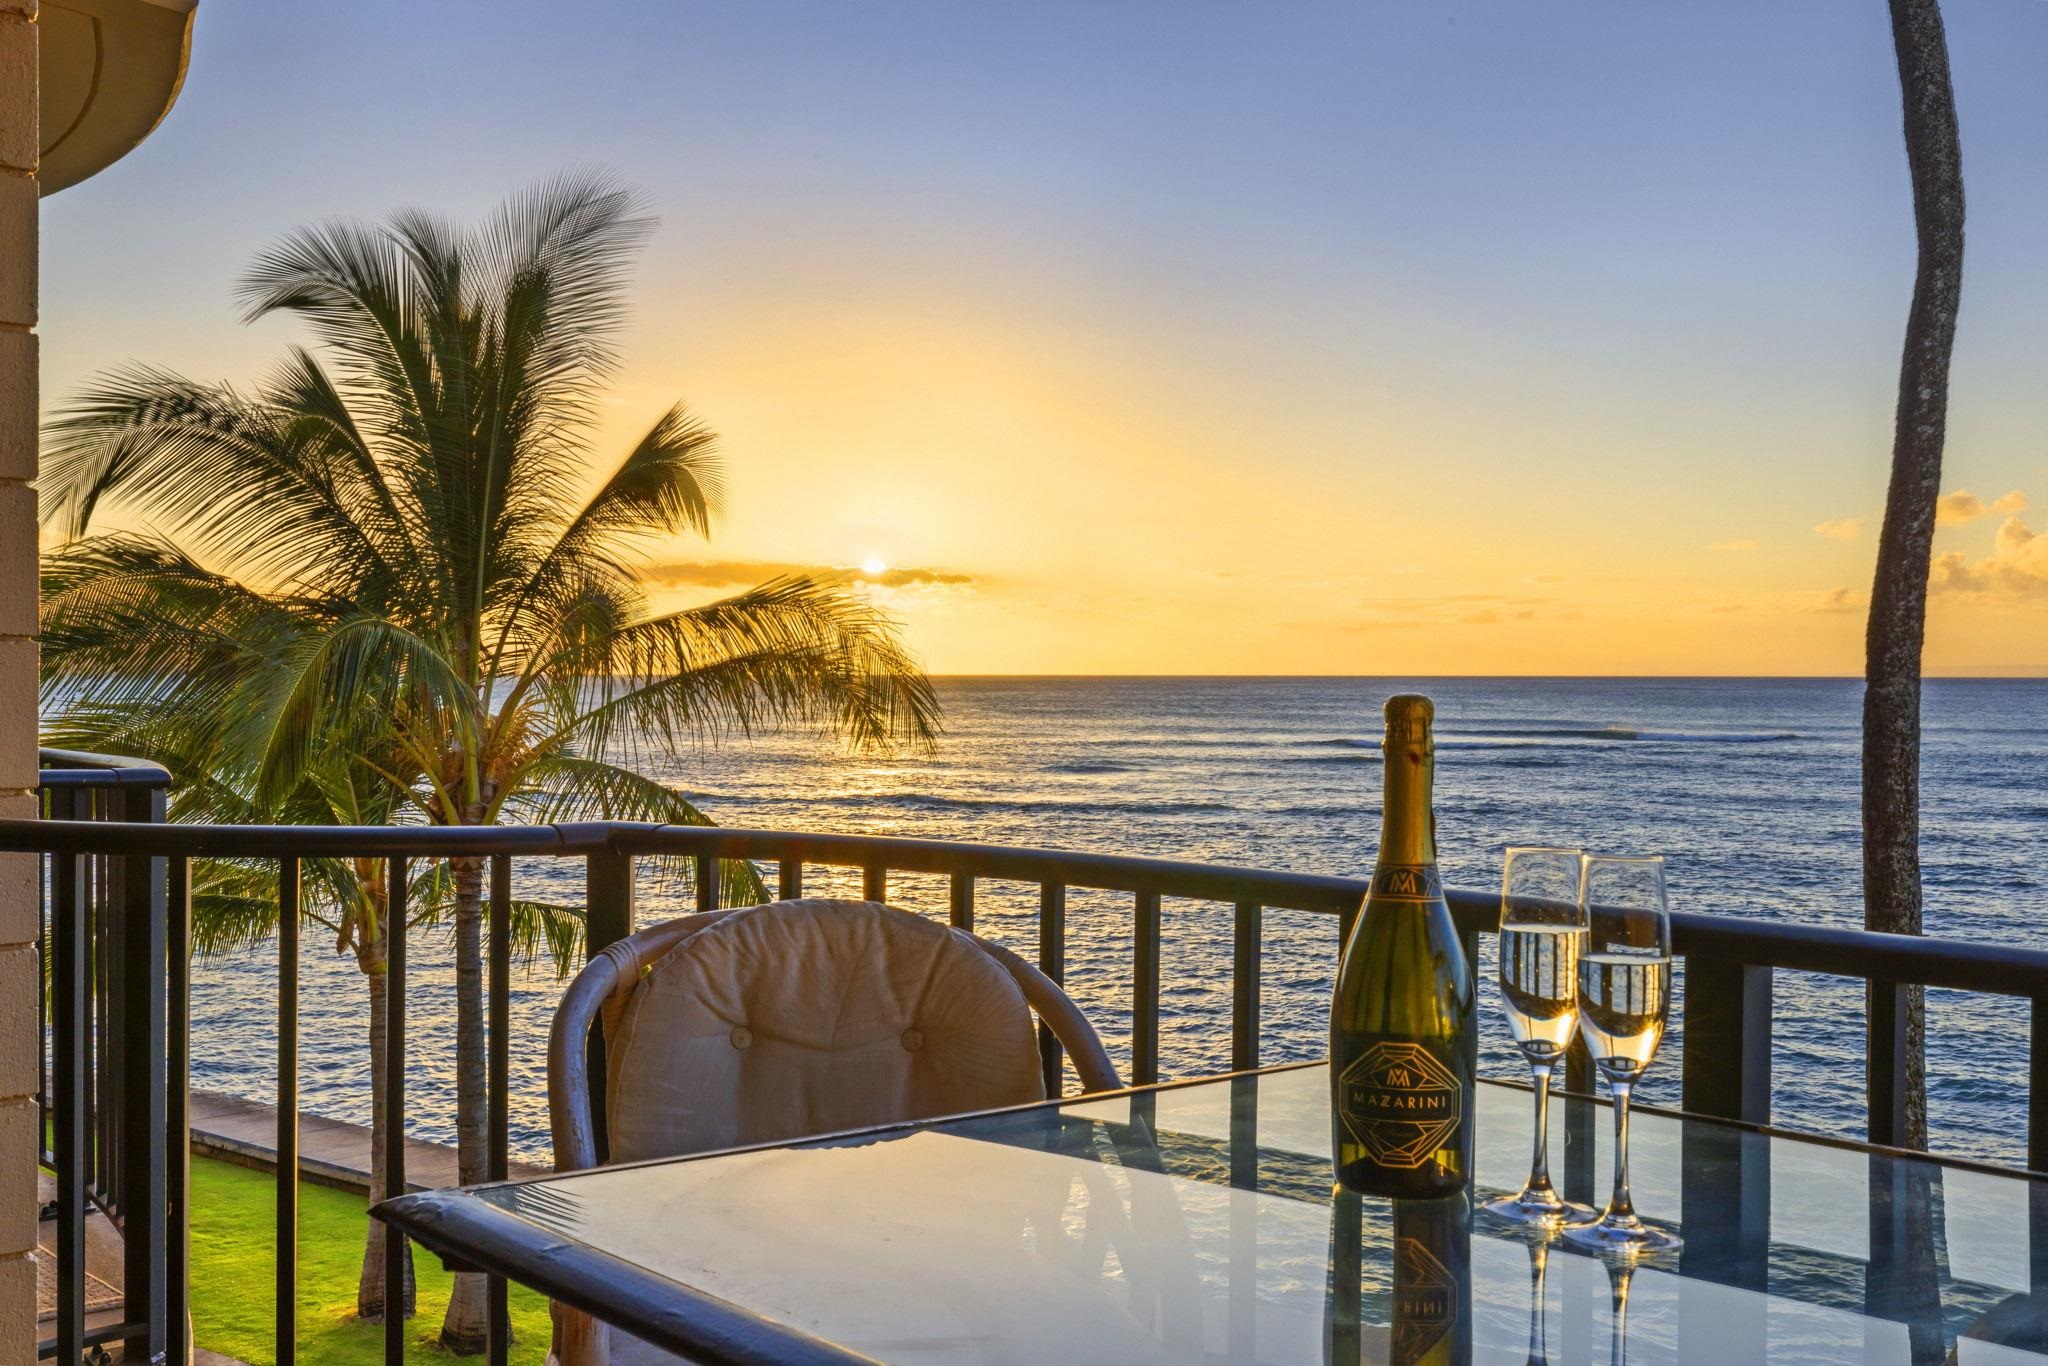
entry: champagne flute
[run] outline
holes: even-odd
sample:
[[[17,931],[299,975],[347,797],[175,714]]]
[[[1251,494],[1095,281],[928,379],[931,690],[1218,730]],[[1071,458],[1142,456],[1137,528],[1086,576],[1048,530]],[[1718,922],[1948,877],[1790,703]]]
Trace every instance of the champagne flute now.
[[[1484,1208],[1496,1217],[1513,1223],[1549,1227],[1595,1217],[1593,1210],[1566,1202],[1553,1187],[1547,1168],[1547,1115],[1551,1076],[1578,1026],[1578,963],[1585,938],[1586,919],[1579,895],[1583,855],[1576,849],[1515,847],[1506,851],[1498,948],[1501,995],[1513,1037],[1531,1067],[1535,1102],[1534,1141],[1530,1174],[1521,1192],[1487,1201]]]
[[[1596,1222],[1566,1228],[1563,1236],[1575,1245],[1594,1250],[1634,1254],[1678,1249],[1682,1239],[1644,1223],[1633,1209],[1628,1170],[1628,1119],[1631,1090],[1655,1057],[1667,1021],[1671,972],[1671,937],[1662,857],[1585,856],[1578,895],[1587,918],[1588,942],[1579,962],[1580,1033],[1611,1090],[1615,1123],[1614,1189],[1606,1209]]]

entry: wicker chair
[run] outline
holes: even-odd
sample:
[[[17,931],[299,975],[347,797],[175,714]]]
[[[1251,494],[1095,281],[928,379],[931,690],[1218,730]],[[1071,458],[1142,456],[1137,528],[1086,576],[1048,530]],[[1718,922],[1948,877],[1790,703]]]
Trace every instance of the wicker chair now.
[[[639,932],[603,950],[574,979],[558,1008],[550,1040],[549,1095],[557,1171],[581,1170],[598,1164],[587,1039],[600,1023],[606,1040],[605,1117],[609,1161],[622,1162],[696,1153],[1045,1099],[1033,1012],[1067,1050],[1085,1091],[1113,1090],[1122,1084],[1096,1032],[1062,989],[1018,955],[978,937],[876,902],[812,899],[692,915]],[[676,1359],[558,1304],[554,1353],[561,1366],[625,1366]]]

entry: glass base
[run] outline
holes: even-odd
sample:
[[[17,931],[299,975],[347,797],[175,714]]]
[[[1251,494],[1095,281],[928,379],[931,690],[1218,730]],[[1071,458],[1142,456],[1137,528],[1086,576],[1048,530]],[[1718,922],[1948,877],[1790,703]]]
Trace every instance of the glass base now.
[[[1494,1218],[1511,1224],[1553,1229],[1591,1223],[1599,1218],[1599,1213],[1590,1207],[1566,1201],[1553,1190],[1525,1190],[1516,1194],[1501,1196],[1483,1203],[1480,1207]]]
[[[1568,1245],[1599,1254],[1635,1257],[1678,1250],[1684,1246],[1679,1236],[1648,1225],[1633,1217],[1621,1221],[1604,1215],[1594,1222],[1563,1227],[1561,1236]]]

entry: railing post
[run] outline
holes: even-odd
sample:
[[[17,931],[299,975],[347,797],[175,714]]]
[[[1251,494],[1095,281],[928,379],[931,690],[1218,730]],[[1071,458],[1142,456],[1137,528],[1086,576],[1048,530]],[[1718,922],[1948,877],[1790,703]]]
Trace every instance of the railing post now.
[[[488,982],[488,1052],[487,1181],[504,1181],[509,1173],[509,1035],[511,858],[497,854],[490,859]],[[487,1281],[487,1349],[489,1366],[505,1366],[509,1355],[510,1333],[507,1285],[503,1277],[492,1274]]]
[[[279,957],[275,1195],[275,1329],[277,1361],[295,1361],[298,1245],[299,1099],[298,1087],[301,866],[299,859],[289,857],[279,860]]]
[[[1159,1081],[1158,1054],[1160,969],[1160,925],[1161,899],[1156,891],[1135,892],[1134,918],[1132,1080],[1135,1085],[1149,1085]]]
[[[1245,1071],[1258,1066],[1261,1017],[1262,909],[1257,903],[1238,903],[1234,908],[1232,990],[1232,1071]]]
[[[187,1356],[190,1292],[190,1127],[191,909],[189,860],[181,855],[166,859],[166,1039],[164,1151],[165,1168],[164,1197],[165,1263],[164,1316],[174,1362]]]
[[[1467,929],[1461,933],[1461,944],[1468,971],[1472,981],[1476,1017],[1478,982],[1480,972],[1480,932],[1475,929]],[[1465,1030],[1463,1046],[1470,1077],[1478,1075],[1478,1028]]]
[[[1682,1067],[1682,1106],[1688,1112],[1761,1124],[1769,1123],[1771,1111],[1771,1078],[1773,969],[1696,955],[1685,958],[1684,1045]]]
[[[2030,1016],[2027,1167],[2035,1173],[2048,1172],[2048,996],[2035,996],[2030,999]]]
[[[1056,984],[1064,985],[1065,939],[1065,886],[1057,883],[1044,883],[1040,890],[1039,937],[1039,969]],[[1040,1055],[1047,1097],[1058,1098],[1063,1094],[1063,1051],[1058,1039],[1042,1020],[1039,1024]]]
[[[385,1043],[384,1069],[386,1198],[407,1194],[405,1103],[405,1040],[407,965],[408,870],[406,857],[392,854],[387,860]],[[406,1323],[405,1311],[407,1240],[400,1230],[387,1226],[384,1235],[385,1283],[383,1309],[386,1366],[405,1361]]]
[[[975,881],[972,874],[956,872],[951,875],[949,890],[949,922],[953,927],[972,933],[974,926]]]
[[[869,866],[863,869],[863,899],[874,902],[887,902],[888,871],[886,867]]]
[[[80,1362],[84,1349],[85,1240],[86,1173],[88,1143],[86,1107],[88,1030],[87,1021],[88,923],[83,855],[52,854],[50,932],[53,942],[51,979],[53,1056],[52,1102],[57,1224],[55,1338],[59,1362]]]
[[[720,902],[720,870],[717,858],[709,854],[698,854],[693,859],[696,909],[700,912],[716,910]]]
[[[1770,1120],[1773,969],[1698,954],[1685,958],[1684,1047],[1682,1065],[1682,1106],[1689,1112],[1765,1125]],[[1685,1125],[1681,1143],[1681,1213],[1687,1228],[1699,1230],[1686,1243],[1686,1274],[1725,1284],[1762,1292],[1768,1288],[1771,1179],[1768,1137],[1719,1126]],[[1715,1330],[1727,1336],[1731,1357],[1747,1359],[1765,1355],[1760,1318],[1719,1321],[1695,1310],[1683,1327],[1696,1338]]]
[[[1866,1086],[1868,1142],[1878,1145],[1900,1147],[1906,1132],[1907,1067],[1905,1022],[1912,988],[1907,984],[1872,978],[1867,987]]]
[[[591,958],[632,933],[635,909],[634,862],[632,855],[607,852],[588,855],[586,861],[586,923],[587,957]]]
[[[801,898],[803,894],[803,863],[800,859],[785,858],[780,861],[778,869],[778,899],[789,900]]]
[[[588,960],[634,932],[634,858],[628,854],[606,852],[589,854],[586,859],[586,952]],[[600,1164],[609,1160],[606,1106],[607,1062],[602,1028],[593,1028],[590,1033],[587,1049],[592,1121],[597,1158]]]
[[[167,1001],[167,893],[164,861],[135,855],[126,860],[123,881],[127,988],[122,1008],[126,1068],[122,1083],[122,1132],[117,1150],[123,1169],[124,1315],[138,1329],[124,1340],[124,1358],[150,1362],[166,1351],[168,1328],[164,1316],[166,1269],[166,1154],[149,1136],[163,1132],[167,1114],[167,1045],[170,1026]],[[166,811],[163,789],[136,787],[125,792],[123,818],[135,822],[162,823]]]
[[[1595,1068],[1583,1036],[1575,1034],[1567,1048],[1564,1084],[1568,1095],[1564,1103],[1565,1148],[1564,1173],[1564,1194],[1566,1199],[1578,1203],[1592,1203],[1596,1197],[1595,1158],[1597,1108],[1591,1099],[1596,1089]]]

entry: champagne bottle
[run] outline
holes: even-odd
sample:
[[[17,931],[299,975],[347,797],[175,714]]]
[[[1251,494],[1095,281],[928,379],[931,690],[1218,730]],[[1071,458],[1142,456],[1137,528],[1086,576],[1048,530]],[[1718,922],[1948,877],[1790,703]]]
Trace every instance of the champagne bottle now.
[[[1463,1192],[1427,1200],[1393,1200],[1392,1290],[1387,1361],[1394,1366],[1469,1366],[1473,1352],[1470,1259],[1470,1207]]]
[[[1332,1002],[1330,1054],[1337,1180],[1350,1190],[1402,1199],[1429,1199],[1462,1191],[1470,1180],[1473,1070],[1468,1047],[1474,1025],[1473,980],[1442,892],[1437,866],[1431,789],[1433,773],[1432,704],[1425,696],[1401,695],[1386,703],[1385,792],[1381,844],[1364,909],[1344,950]]]

